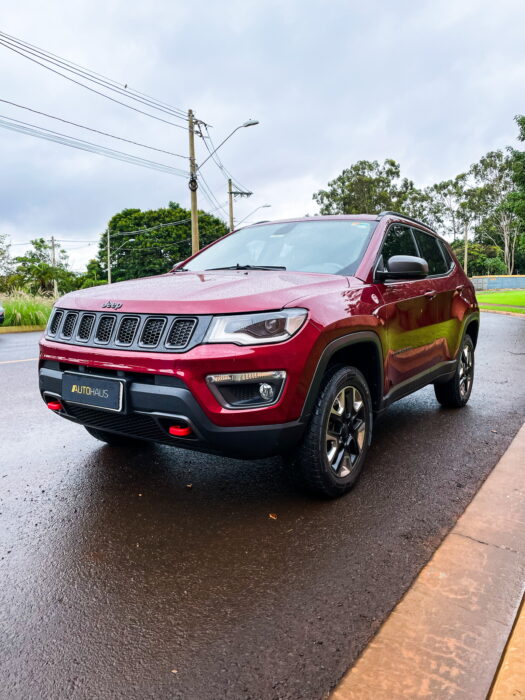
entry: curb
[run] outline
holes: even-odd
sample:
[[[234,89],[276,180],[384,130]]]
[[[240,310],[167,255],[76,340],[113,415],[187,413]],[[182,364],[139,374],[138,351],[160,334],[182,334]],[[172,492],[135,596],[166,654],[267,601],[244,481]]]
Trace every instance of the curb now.
[[[507,311],[502,311],[485,308],[481,306],[480,307],[480,311],[485,312],[497,314],[510,316],[514,317],[525,318],[525,313],[519,313]]]
[[[5,334],[21,332],[30,332],[41,331],[45,330],[46,325],[38,325],[36,326],[0,326],[0,334]]]
[[[525,423],[456,524],[377,633],[331,695],[332,700],[362,700],[367,697],[376,700],[393,700],[418,697],[485,699],[493,686],[495,693],[499,683],[503,683],[505,669],[510,668],[511,683],[517,683],[517,668],[525,676],[521,661],[525,655],[525,619],[516,622],[524,591],[525,570]],[[522,630],[523,648],[516,650],[515,633]],[[494,694],[493,698],[513,697]]]

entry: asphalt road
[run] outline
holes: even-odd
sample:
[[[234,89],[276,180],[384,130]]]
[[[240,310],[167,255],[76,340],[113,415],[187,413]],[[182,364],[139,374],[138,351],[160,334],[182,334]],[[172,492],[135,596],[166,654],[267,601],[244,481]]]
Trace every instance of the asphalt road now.
[[[0,577],[0,694],[3,699],[113,698],[256,699],[323,698],[355,659],[472,498],[521,425],[525,415],[525,319],[483,313],[473,394],[469,405],[461,411],[441,409],[430,387],[394,405],[376,427],[375,438],[362,479],[351,493],[336,502],[318,502],[295,492],[279,459],[248,463],[153,446],[140,452],[106,447],[89,436],[83,428],[58,418],[45,408],[37,393],[36,362],[9,362],[35,357],[38,334],[0,335]]]

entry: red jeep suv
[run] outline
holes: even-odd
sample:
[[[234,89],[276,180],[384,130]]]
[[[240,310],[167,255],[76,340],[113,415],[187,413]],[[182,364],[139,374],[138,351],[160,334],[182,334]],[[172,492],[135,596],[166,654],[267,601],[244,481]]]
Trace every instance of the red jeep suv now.
[[[112,445],[136,445],[149,441],[240,458],[257,458],[280,454],[286,456],[299,479],[311,492],[333,498],[350,489],[361,472],[371,440],[373,421],[394,401],[431,383],[440,405],[459,408],[467,403],[472,389],[479,313],[474,290],[447,243],[426,225],[392,211],[376,215],[323,216],[263,223],[242,228],[213,243],[166,274],[69,293],[58,301],[40,345],[39,379],[42,398],[56,414],[85,426],[90,435]]]

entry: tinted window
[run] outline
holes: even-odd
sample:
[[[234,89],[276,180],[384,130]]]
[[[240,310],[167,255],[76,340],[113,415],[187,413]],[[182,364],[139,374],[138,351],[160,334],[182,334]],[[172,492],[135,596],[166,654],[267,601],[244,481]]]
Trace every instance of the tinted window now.
[[[357,268],[377,222],[358,220],[329,220],[313,217],[309,220],[293,222],[260,225],[247,227],[221,239],[187,263],[186,267],[190,270],[205,270],[241,266],[282,266],[288,270],[335,274],[353,274]]]
[[[434,275],[445,274],[447,267],[438,241],[435,237],[425,233],[418,229],[413,229],[416,240],[419,250],[420,256],[427,261],[429,268],[429,275]]]
[[[447,247],[444,243],[444,242],[440,240],[438,242],[445,258],[447,269],[448,270],[452,269],[454,262],[452,257]]]
[[[386,265],[388,261],[392,256],[401,255],[419,256],[409,227],[401,224],[394,224],[389,230],[385,239],[382,250],[383,265]]]

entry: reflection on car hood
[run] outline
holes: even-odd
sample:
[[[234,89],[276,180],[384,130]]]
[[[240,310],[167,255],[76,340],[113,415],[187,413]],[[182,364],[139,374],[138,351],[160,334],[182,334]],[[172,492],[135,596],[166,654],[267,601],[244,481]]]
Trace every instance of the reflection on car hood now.
[[[178,272],[123,282],[72,292],[61,298],[57,305],[64,308],[84,310],[101,310],[108,301],[122,305],[118,312],[193,314],[229,313],[278,309],[291,304],[296,299],[314,294],[349,288],[346,276],[286,271],[245,270]]]

